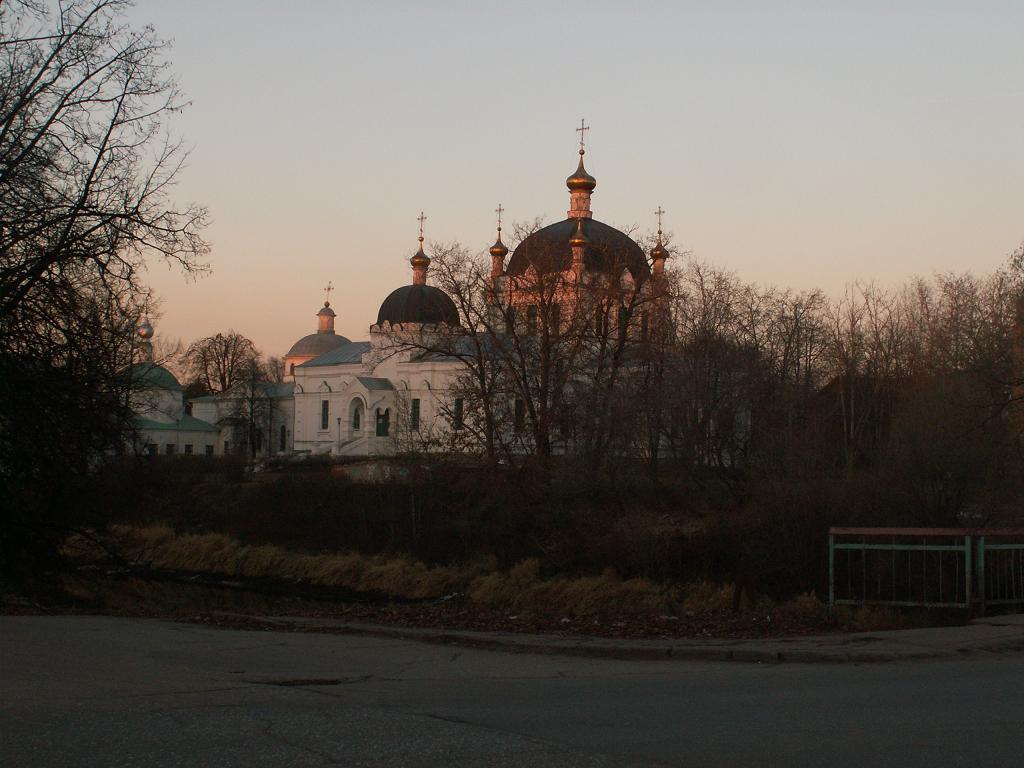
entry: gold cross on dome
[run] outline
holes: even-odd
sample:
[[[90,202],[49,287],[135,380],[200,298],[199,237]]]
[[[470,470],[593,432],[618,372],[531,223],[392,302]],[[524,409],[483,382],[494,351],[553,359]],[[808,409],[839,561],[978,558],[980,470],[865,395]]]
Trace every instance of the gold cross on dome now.
[[[585,123],[585,119],[581,119],[581,126],[575,130],[580,134],[580,148],[582,154],[585,144],[585,132],[591,129]]]
[[[327,285],[324,289],[325,291],[325,302],[329,302],[329,297],[330,293],[334,288],[333,284],[330,280]]]
[[[658,223],[658,232],[661,233],[662,229],[662,217],[665,212],[659,204],[659,206],[655,213]]]
[[[419,241],[422,242],[424,238],[423,237],[424,223],[427,218],[421,210],[420,216],[418,217],[419,227]]]
[[[502,218],[502,214],[505,210],[500,202],[495,210],[496,215],[497,213],[497,228],[500,233],[501,230]]]

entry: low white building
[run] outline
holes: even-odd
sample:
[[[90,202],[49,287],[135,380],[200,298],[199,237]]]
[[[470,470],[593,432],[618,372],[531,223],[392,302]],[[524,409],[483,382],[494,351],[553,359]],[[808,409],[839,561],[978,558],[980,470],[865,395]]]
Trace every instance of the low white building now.
[[[131,404],[135,417],[135,430],[131,450],[152,455],[214,455],[222,452],[219,443],[219,431],[217,427],[188,413],[185,406],[182,387],[175,376],[166,368],[152,361],[152,346],[153,326],[144,320],[139,326],[141,360],[131,365],[125,373],[131,393]]]
[[[218,455],[237,455],[268,458],[276,455],[292,453],[293,447],[294,400],[292,382],[259,382],[241,384],[228,393],[196,397],[189,400],[190,414],[198,420],[214,425],[218,433]]]

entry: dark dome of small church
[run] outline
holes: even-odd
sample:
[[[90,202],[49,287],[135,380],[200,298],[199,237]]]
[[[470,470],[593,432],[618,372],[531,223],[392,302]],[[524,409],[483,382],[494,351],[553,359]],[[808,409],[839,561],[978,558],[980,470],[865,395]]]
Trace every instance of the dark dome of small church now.
[[[301,356],[310,356],[317,357],[350,342],[348,338],[331,332],[327,333],[316,332],[305,336],[296,342],[287,353],[286,357]]]
[[[455,326],[459,325],[458,311],[452,299],[442,290],[434,286],[413,284],[400,287],[387,296],[380,307],[377,320],[378,325],[387,322],[393,324],[415,323],[420,324],[446,324]]]
[[[583,218],[582,223],[582,233],[588,242],[584,251],[584,268],[589,271],[605,271],[613,267],[628,268],[633,278],[639,282],[651,273],[643,250],[628,235],[604,223],[591,218]],[[542,273],[567,271],[572,265],[572,249],[570,242],[576,232],[578,219],[570,218],[540,229],[527,237],[516,247],[509,261],[506,275],[523,275],[532,263]]]

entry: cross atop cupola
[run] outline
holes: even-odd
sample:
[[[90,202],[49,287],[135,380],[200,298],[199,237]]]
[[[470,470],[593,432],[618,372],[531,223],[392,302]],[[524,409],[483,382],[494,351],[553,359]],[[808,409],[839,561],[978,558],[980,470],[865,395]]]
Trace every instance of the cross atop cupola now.
[[[581,118],[581,124],[579,128],[575,129],[580,135],[580,147],[579,154],[581,155],[585,154],[585,132],[590,130],[590,126],[585,125],[585,119]]]
[[[656,244],[651,252],[652,271],[655,276],[663,274],[665,266],[665,262],[669,254],[663,243],[662,218],[665,212],[663,208],[659,205],[656,211],[654,212],[658,222],[657,239]]]

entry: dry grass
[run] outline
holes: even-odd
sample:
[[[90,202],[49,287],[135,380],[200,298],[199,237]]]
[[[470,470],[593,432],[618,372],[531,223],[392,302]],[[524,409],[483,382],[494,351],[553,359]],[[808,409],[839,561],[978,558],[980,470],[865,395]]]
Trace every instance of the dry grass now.
[[[372,557],[356,554],[303,554],[268,545],[250,546],[219,533],[178,535],[166,525],[141,528],[114,526],[100,539],[105,546],[129,562],[160,569],[219,574],[230,577],[301,580],[314,585],[367,592],[377,591],[405,598],[426,598],[437,597],[460,588],[467,580],[467,570],[442,567],[428,567],[422,563],[402,558]],[[70,556],[89,559],[103,555],[103,550],[88,540],[77,537],[68,542],[65,550]]]
[[[607,570],[599,576],[545,579],[541,579],[539,562],[534,558],[523,562],[506,572],[494,572],[478,578],[469,586],[468,594],[472,602],[516,612],[529,612],[570,616],[584,616],[602,613],[625,615],[673,612],[679,604],[679,594],[676,588],[637,578],[622,580],[611,570]]]
[[[680,586],[639,578],[621,579],[612,568],[594,576],[544,578],[539,560],[530,559],[502,572],[491,557],[460,566],[434,567],[402,557],[369,556],[351,553],[306,554],[268,545],[250,546],[221,533],[178,534],[168,526],[156,525],[145,527],[115,526],[93,537],[75,536],[66,543],[65,554],[80,562],[102,561],[111,553],[129,562],[157,569],[214,574],[238,578],[265,578],[361,592],[377,592],[401,598],[434,599],[455,592],[463,592],[472,603],[508,613],[569,617],[662,615],[679,613],[722,614],[731,611],[733,586],[702,581]],[[751,609],[761,612],[825,622],[828,608],[812,594],[806,594],[779,606],[761,597]],[[869,628],[898,625],[900,617],[866,614],[846,617],[848,625]]]
[[[696,612],[713,612],[731,609],[734,589],[731,584],[718,584],[706,581],[697,581],[684,587],[682,600],[684,609]]]
[[[610,569],[598,576],[542,579],[538,560],[527,560],[506,571],[497,571],[493,560],[484,560],[458,567],[433,567],[401,557],[372,557],[356,554],[303,554],[268,545],[250,546],[218,533],[178,535],[168,526],[129,527],[116,525],[97,538],[73,537],[64,550],[74,560],[98,560],[110,552],[132,563],[160,569],[218,574],[230,577],[300,580],[315,585],[365,592],[379,592],[406,598],[435,598],[458,591],[477,604],[504,610],[575,616],[603,613],[628,615],[674,612],[683,604],[683,590],[644,579],[621,579]],[[711,586],[700,585],[696,594],[712,593]]]

